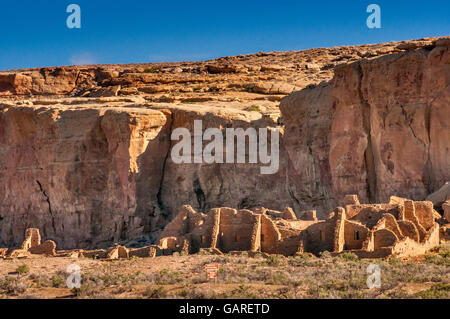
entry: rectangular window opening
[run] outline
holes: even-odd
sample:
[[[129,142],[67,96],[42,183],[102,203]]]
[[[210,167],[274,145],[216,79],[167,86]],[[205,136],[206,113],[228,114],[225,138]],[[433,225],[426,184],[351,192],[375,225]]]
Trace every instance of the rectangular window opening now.
[[[320,235],[321,241],[325,241],[325,235],[324,231],[320,231]]]

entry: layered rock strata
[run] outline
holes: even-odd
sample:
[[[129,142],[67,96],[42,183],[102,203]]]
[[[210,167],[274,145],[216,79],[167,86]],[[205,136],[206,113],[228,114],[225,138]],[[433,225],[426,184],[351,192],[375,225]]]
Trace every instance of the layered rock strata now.
[[[105,246],[146,235],[155,241],[159,231],[174,217],[180,206],[188,204],[203,212],[224,206],[250,210],[262,206],[277,210],[290,206],[297,217],[306,210],[310,220],[324,219],[346,194],[357,194],[362,202],[387,202],[392,194],[421,201],[450,180],[450,132],[448,119],[450,114],[450,39],[418,41],[407,48],[390,45],[381,53],[370,47],[364,48],[373,55],[356,54],[364,49],[346,49],[358,58],[342,59],[324,70],[335,76],[329,81],[307,87],[284,98],[278,110],[272,112],[273,104],[267,104],[268,113],[247,105],[266,95],[265,102],[275,103],[284,93],[270,98],[253,83],[251,88],[243,88],[238,99],[250,97],[245,103],[226,102],[235,86],[219,92],[224,104],[205,99],[218,93],[181,92],[181,100],[161,99],[157,88],[164,82],[198,84],[200,76],[224,82],[244,75],[263,77],[275,72],[287,77],[290,69],[317,76],[321,71],[300,54],[296,55],[306,63],[304,67],[279,67],[289,53],[242,57],[214,62],[215,67],[184,66],[189,72],[175,65],[146,70],[139,74],[108,69],[97,69],[90,75],[79,69],[18,71],[0,74],[0,90],[5,97],[0,104],[0,246],[11,247],[21,244],[26,228],[39,228],[44,237],[67,249]],[[186,128],[193,134],[193,122],[201,118],[204,128],[266,128],[280,130],[279,171],[271,175],[261,175],[260,164],[175,164],[170,155],[174,145],[170,135],[177,128]],[[319,52],[323,62],[339,58],[344,51],[325,49]],[[150,77],[156,92],[146,88],[144,93],[129,94],[134,88],[140,93]],[[222,67],[242,60],[248,62],[246,69]],[[260,68],[251,67],[252,58],[261,59]],[[278,67],[267,63],[271,58],[278,61]],[[113,94],[104,94],[98,90],[114,90]]]

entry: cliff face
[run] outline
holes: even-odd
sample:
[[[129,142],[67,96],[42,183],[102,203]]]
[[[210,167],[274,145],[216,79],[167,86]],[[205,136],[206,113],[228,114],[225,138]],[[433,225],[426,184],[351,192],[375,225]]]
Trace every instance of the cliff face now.
[[[36,225],[50,238],[55,238],[64,248],[81,247],[116,241],[139,233],[141,225],[148,223],[148,212],[136,209],[142,205],[139,195],[144,190],[155,199],[162,174],[163,160],[168,148],[167,117],[162,112],[140,109],[104,109],[92,108],[78,109],[21,107],[5,109],[0,114],[0,198],[1,208],[0,229],[1,243],[10,245],[20,241],[26,228],[31,225]]]
[[[444,39],[413,50],[336,66],[334,79],[296,92],[283,99],[280,105],[281,118],[272,112],[257,112],[232,106],[227,108],[196,96],[184,104],[155,102],[148,96],[100,98],[86,97],[25,100],[16,96],[0,104],[0,246],[13,246],[21,242],[26,228],[39,228],[45,238],[52,239],[62,248],[87,248],[105,245],[157,232],[170,221],[182,205],[190,205],[197,210],[206,212],[213,207],[253,208],[259,206],[280,210],[289,205],[298,213],[302,210],[317,209],[319,218],[324,218],[346,194],[358,194],[362,202],[388,202],[391,194],[421,201],[450,179],[450,132],[448,119],[450,114],[450,64],[449,39]],[[192,133],[194,120],[203,120],[203,128],[279,128],[281,133],[279,171],[271,175],[260,175],[260,164],[175,164],[170,155],[175,142],[171,141],[171,134],[177,128],[188,128]],[[9,94],[27,94],[17,83],[25,83],[30,92],[40,92],[50,86],[60,94],[80,90],[73,87],[82,76],[78,73],[59,71],[63,74],[50,73],[46,77],[54,84],[42,83],[33,78],[0,76],[0,90]],[[118,74],[104,72],[91,77],[105,77],[108,85],[117,84]]]
[[[390,55],[372,60],[363,60],[336,68],[334,80],[317,87],[293,93],[282,102],[280,107],[286,123],[286,133],[284,139],[289,159],[290,181],[299,194],[298,201],[307,201],[311,193],[326,201],[337,201],[347,194],[358,194],[364,202],[386,202],[392,194],[415,199],[422,199],[443,185],[450,177],[450,62],[449,41],[440,41],[440,45],[410,52]]]
[[[96,247],[140,236],[162,229],[183,204],[188,203],[207,211],[214,203],[231,205],[243,208],[261,205],[281,207],[286,200],[283,196],[284,167],[276,175],[260,175],[260,164],[175,164],[171,157],[171,133],[178,127],[193,129],[194,120],[201,118],[205,129],[209,127],[265,127],[272,125],[270,121],[255,113],[240,111],[209,110],[205,107],[176,108],[149,109],[121,103],[116,107],[94,104],[87,106],[66,105],[5,107],[0,111],[0,173],[0,201],[1,205],[0,232],[1,245],[13,246],[22,240],[25,229],[33,225],[41,230],[46,238],[51,238],[64,248]],[[276,197],[267,196],[266,191]]]

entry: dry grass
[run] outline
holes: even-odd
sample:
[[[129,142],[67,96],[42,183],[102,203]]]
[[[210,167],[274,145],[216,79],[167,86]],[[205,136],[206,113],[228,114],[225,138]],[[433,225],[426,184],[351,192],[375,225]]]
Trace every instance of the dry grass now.
[[[52,295],[60,291],[62,296],[77,298],[182,298],[190,299],[213,298],[405,298],[450,298],[449,245],[439,248],[418,259],[414,258],[407,260],[395,258],[372,260],[361,260],[352,254],[345,254],[335,257],[325,254],[320,257],[315,257],[307,254],[294,257],[272,256],[268,258],[226,255],[222,256],[205,255],[160,257],[155,259],[142,259],[120,260],[111,262],[87,260],[78,260],[82,268],[82,285],[79,290],[71,291],[64,286],[68,275],[56,267],[53,272],[39,272],[39,260],[30,260],[29,273],[0,276],[0,295],[4,298],[46,297],[45,292],[51,288]],[[368,289],[366,282],[368,275],[366,269],[371,262],[381,267],[381,289]],[[207,280],[204,265],[217,262],[220,266],[216,282]],[[52,258],[54,263],[63,258]]]

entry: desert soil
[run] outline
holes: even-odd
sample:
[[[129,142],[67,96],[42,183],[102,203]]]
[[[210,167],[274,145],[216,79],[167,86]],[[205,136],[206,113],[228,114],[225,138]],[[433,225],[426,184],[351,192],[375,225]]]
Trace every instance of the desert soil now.
[[[57,257],[51,258],[37,256],[25,259],[0,260],[0,298],[148,298],[152,299],[167,298],[185,299],[240,298],[248,299],[257,298],[414,298],[450,298],[450,244],[447,243],[427,255],[406,259],[393,258],[372,260],[366,259],[358,259],[354,254],[345,254],[333,257],[326,253],[319,257],[307,254],[288,258],[274,255],[267,258],[257,255],[252,258],[243,253],[239,255],[210,255],[202,254],[183,256],[178,254],[154,258],[107,261],[83,258],[77,259]],[[379,265],[381,270],[381,288],[369,289],[367,285],[367,266],[373,263]],[[66,271],[70,264],[75,264],[81,267],[81,289],[68,289],[66,282],[69,275]],[[220,267],[216,281],[206,279],[205,264],[217,263]]]

